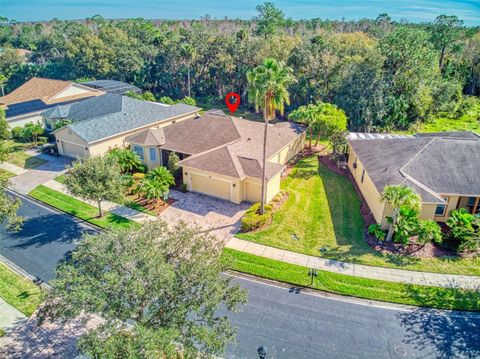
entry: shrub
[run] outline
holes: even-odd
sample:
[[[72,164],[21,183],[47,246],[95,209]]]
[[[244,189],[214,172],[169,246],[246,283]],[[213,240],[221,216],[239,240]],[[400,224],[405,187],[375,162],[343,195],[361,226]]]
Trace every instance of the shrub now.
[[[185,193],[188,191],[187,186],[184,182],[181,186],[181,190],[184,194]]]
[[[169,154],[167,166],[168,169],[174,176],[178,174],[177,173],[179,169],[178,163],[180,160],[179,156],[174,152],[172,152]]]
[[[137,172],[132,175],[133,179],[137,181],[142,180],[145,178],[145,174],[143,173]]]
[[[37,139],[37,144],[40,145],[46,144],[48,141],[48,137],[43,136],[39,136]]]
[[[13,127],[11,130],[11,135],[13,139],[22,139],[22,134],[23,130],[22,128],[17,126],[18,127]]]
[[[107,158],[114,160],[118,165],[123,173],[135,171],[141,171],[143,165],[141,160],[139,156],[134,152],[130,149],[113,148],[106,154]]]
[[[182,103],[193,106],[196,106],[196,100],[193,98],[187,96],[182,99],[176,102],[178,103]]]
[[[420,221],[418,229],[418,237],[417,241],[422,244],[430,242],[441,243],[443,238],[441,229],[438,223],[432,220],[423,220],[425,221]]]
[[[243,217],[241,222],[241,226],[242,230],[247,231],[252,231],[261,227],[265,225],[270,220],[272,213],[272,207],[268,205],[265,206],[265,212],[263,215],[259,213],[260,207],[260,203],[255,203],[246,211]]]
[[[377,240],[383,241],[385,239],[386,235],[385,230],[384,232],[381,228],[381,225],[377,223],[373,224],[371,224],[368,228],[368,232],[373,235],[377,238]]]
[[[159,98],[158,102],[163,103],[169,105],[174,105],[175,103],[176,102],[169,97],[167,96],[163,96]]]
[[[458,248],[459,252],[475,252],[480,250],[480,217],[472,215],[463,208],[452,211],[450,217],[447,221],[447,225],[450,227],[452,236],[458,243]]]

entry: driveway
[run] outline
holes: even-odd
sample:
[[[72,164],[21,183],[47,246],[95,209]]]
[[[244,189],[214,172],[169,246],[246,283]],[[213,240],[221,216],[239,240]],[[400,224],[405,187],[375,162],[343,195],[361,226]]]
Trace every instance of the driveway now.
[[[29,151],[26,152],[49,162],[27,171],[10,179],[10,185],[13,189],[22,194],[27,194],[39,185],[53,179],[62,173],[65,169],[67,165],[71,163],[71,159],[61,156],[55,156]]]
[[[172,190],[169,196],[176,201],[169,207],[161,213],[160,217],[170,223],[177,223],[182,220],[191,225],[197,225],[203,228],[220,239],[226,241],[240,228],[240,220],[246,210],[251,204],[245,203],[237,205],[227,201],[192,192],[183,193],[178,191]]]

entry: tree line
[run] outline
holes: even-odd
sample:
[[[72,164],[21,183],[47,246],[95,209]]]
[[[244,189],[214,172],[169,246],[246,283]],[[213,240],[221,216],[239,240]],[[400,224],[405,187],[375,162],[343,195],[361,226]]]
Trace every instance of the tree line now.
[[[189,97],[213,101],[221,99],[229,91],[241,93],[243,106],[249,107],[247,99],[247,72],[259,65],[267,58],[272,58],[291,67],[297,81],[289,86],[291,101],[286,108],[286,114],[299,107],[320,101],[335,104],[345,112],[349,120],[349,129],[357,131],[386,131],[394,129],[405,129],[436,115],[461,116],[473,106],[477,106],[480,93],[480,29],[463,26],[463,21],[455,16],[440,15],[433,22],[417,24],[392,21],[388,14],[381,14],[376,19],[355,21],[323,21],[318,19],[293,21],[270,2],[257,6],[258,15],[251,20],[212,20],[207,16],[199,20],[183,21],[156,21],[140,19],[110,20],[97,16],[81,21],[68,21],[54,20],[38,23],[17,23],[4,18],[0,19],[0,69],[6,90],[11,91],[33,76],[39,76],[69,80],[101,79],[106,78],[129,82],[151,92],[157,97],[168,96],[174,99]],[[16,49],[28,50],[26,60]]]

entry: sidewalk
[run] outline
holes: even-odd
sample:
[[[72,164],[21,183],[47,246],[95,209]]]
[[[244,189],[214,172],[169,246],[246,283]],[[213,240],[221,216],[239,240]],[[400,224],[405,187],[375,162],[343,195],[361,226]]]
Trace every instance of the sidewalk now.
[[[3,162],[1,163],[0,164],[0,168],[10,172],[16,175],[20,175],[25,173],[29,171],[23,168],[12,164],[7,162]]]
[[[0,328],[6,331],[10,330],[23,323],[28,319],[25,315],[12,306],[6,302],[0,297]]]
[[[227,242],[226,247],[266,258],[315,269],[358,277],[402,283],[419,285],[434,286],[448,288],[460,288],[474,290],[480,290],[480,277],[475,276],[444,274],[438,273],[420,272],[390,268],[369,266],[358,264],[349,263],[302,254],[275,248],[243,240],[233,237]]]
[[[104,210],[137,222],[142,223],[148,221],[155,221],[157,217],[136,210],[131,208],[108,201],[103,201],[102,206]],[[58,182],[54,180],[50,180],[42,184],[45,185],[44,186],[65,194],[72,197],[96,207],[97,205],[96,203],[89,201],[73,196],[68,192],[63,184]]]

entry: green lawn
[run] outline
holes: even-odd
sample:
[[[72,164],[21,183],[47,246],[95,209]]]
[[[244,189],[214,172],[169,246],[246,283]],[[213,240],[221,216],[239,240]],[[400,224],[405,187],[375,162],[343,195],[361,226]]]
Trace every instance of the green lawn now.
[[[63,174],[60,175],[54,178],[54,180],[60,183],[65,184],[65,175]]]
[[[43,301],[43,293],[30,281],[16,274],[3,264],[0,262],[0,297],[27,316],[29,317]]]
[[[304,287],[310,287],[324,291],[362,298],[395,303],[444,309],[467,310],[480,311],[480,296],[478,292],[455,289],[403,284],[343,275],[319,270],[312,286],[307,268],[261,257],[230,249],[224,249],[223,257],[227,262],[229,268],[236,271]]]
[[[85,203],[67,195],[44,186],[40,185],[31,192],[29,195],[45,203],[79,218],[105,229],[112,228],[127,228],[138,225],[137,223],[126,218],[107,212],[102,218],[98,218],[98,209],[95,207]]]
[[[15,176],[15,174],[3,169],[0,169],[0,178],[1,180],[5,180]]]
[[[283,181],[281,186],[289,195],[288,199],[279,210],[274,213],[271,225],[262,231],[236,234],[239,238],[271,246],[311,255],[370,265],[414,270],[460,274],[480,275],[480,258],[472,259],[461,259],[456,257],[419,259],[414,257],[381,254],[373,250],[363,239],[364,224],[360,212],[360,202],[349,180],[332,172],[318,164],[317,157],[313,156],[299,161],[292,173]]]
[[[17,166],[27,169],[31,169],[39,166],[46,163],[48,162],[36,156],[32,156],[23,151],[30,145],[29,143],[17,142],[12,140],[8,140],[6,144],[10,152],[7,157],[6,161]]]

